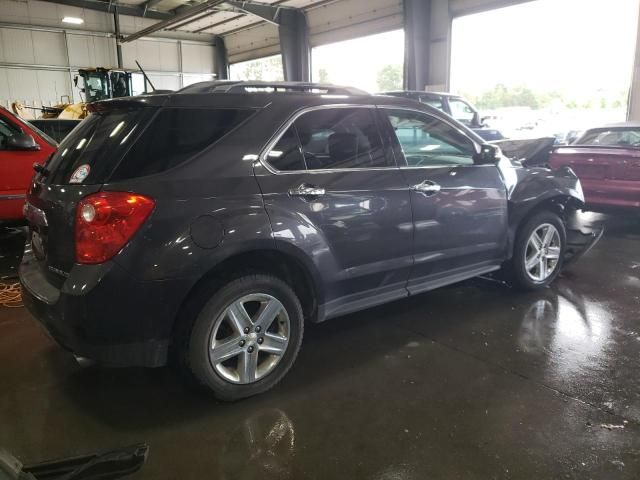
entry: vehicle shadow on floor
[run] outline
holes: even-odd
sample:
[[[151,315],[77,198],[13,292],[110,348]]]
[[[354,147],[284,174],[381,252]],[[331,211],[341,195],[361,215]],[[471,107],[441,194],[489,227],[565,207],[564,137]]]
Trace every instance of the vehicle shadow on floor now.
[[[507,286],[492,279],[475,279],[467,282],[328,321],[318,325],[307,325],[303,345],[296,364],[279,385],[265,394],[235,403],[218,402],[205,392],[195,389],[182,380],[175,368],[149,369],[105,369],[94,367],[79,370],[71,375],[65,374],[62,384],[64,394],[79,408],[115,428],[130,431],[160,425],[170,426],[198,419],[214,420],[222,416],[245,415],[248,409],[278,408],[281,404],[315,386],[329,384],[336,375],[343,375],[347,369],[365,366],[416,341],[416,330],[425,343],[448,335],[449,331],[464,328],[477,311],[490,317],[499,312],[512,318],[516,328],[522,320],[524,310],[513,311],[504,305],[522,303],[528,306],[542,297],[556,296],[551,290],[533,295],[516,293]]]

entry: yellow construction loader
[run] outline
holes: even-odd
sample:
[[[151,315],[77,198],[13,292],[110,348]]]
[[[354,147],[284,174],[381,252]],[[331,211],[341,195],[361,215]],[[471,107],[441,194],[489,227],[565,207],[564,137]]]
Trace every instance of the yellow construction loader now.
[[[60,103],[53,106],[44,106],[40,107],[24,105],[20,102],[12,102],[12,109],[15,114],[26,120],[32,120],[38,117],[33,112],[40,111],[40,118],[47,119],[55,118],[62,119],[81,119],[87,116],[86,104],[101,100],[138,95],[156,91],[151,82],[142,68],[138,71],[115,68],[101,67],[79,69],[74,79],[74,86],[80,89],[80,95],[83,101],[76,103],[71,102],[69,96],[62,97]],[[83,86],[78,86],[79,77],[83,80]]]

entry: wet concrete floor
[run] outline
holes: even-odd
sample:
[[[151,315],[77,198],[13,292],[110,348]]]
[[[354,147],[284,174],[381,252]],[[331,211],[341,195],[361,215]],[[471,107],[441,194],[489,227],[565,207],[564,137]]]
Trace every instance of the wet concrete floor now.
[[[27,462],[147,441],[151,448],[148,463],[135,479],[361,479],[384,480],[445,479],[549,479],[553,478],[640,479],[640,218],[589,214],[588,221],[607,223],[607,233],[594,250],[565,272],[553,287],[538,293],[517,293],[495,281],[478,279],[308,328],[299,360],[285,379],[270,393],[233,404],[218,403],[185,387],[173,370],[106,370],[78,367],[71,357],[48,339],[24,309],[0,308],[0,445]]]

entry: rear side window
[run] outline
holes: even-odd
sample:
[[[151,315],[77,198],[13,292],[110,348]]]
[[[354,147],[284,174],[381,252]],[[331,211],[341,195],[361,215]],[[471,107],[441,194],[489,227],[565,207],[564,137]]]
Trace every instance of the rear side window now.
[[[254,110],[244,109],[202,109],[169,108],[161,110],[122,160],[113,175],[111,180],[119,180],[143,176],[161,172],[176,166],[187,160],[216,142],[253,114]]]
[[[312,170],[389,167],[394,165],[385,154],[375,115],[374,108],[331,108],[310,111],[301,115],[267,154],[267,161],[277,170]]]

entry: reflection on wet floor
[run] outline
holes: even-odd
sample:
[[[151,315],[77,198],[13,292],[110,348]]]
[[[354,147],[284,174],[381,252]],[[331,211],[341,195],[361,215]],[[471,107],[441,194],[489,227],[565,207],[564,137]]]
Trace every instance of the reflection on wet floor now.
[[[604,238],[589,254],[565,271],[553,287],[540,292],[519,293],[492,279],[477,279],[307,328],[300,358],[290,373],[273,392],[233,404],[218,403],[186,387],[172,370],[108,370],[80,368],[40,331],[24,309],[0,310],[0,444],[28,461],[145,441],[151,448],[148,464],[137,478],[154,479],[319,479],[338,478],[387,480],[512,478],[517,479],[577,478],[640,479],[640,266],[640,218],[587,214],[584,221],[608,225]]]

